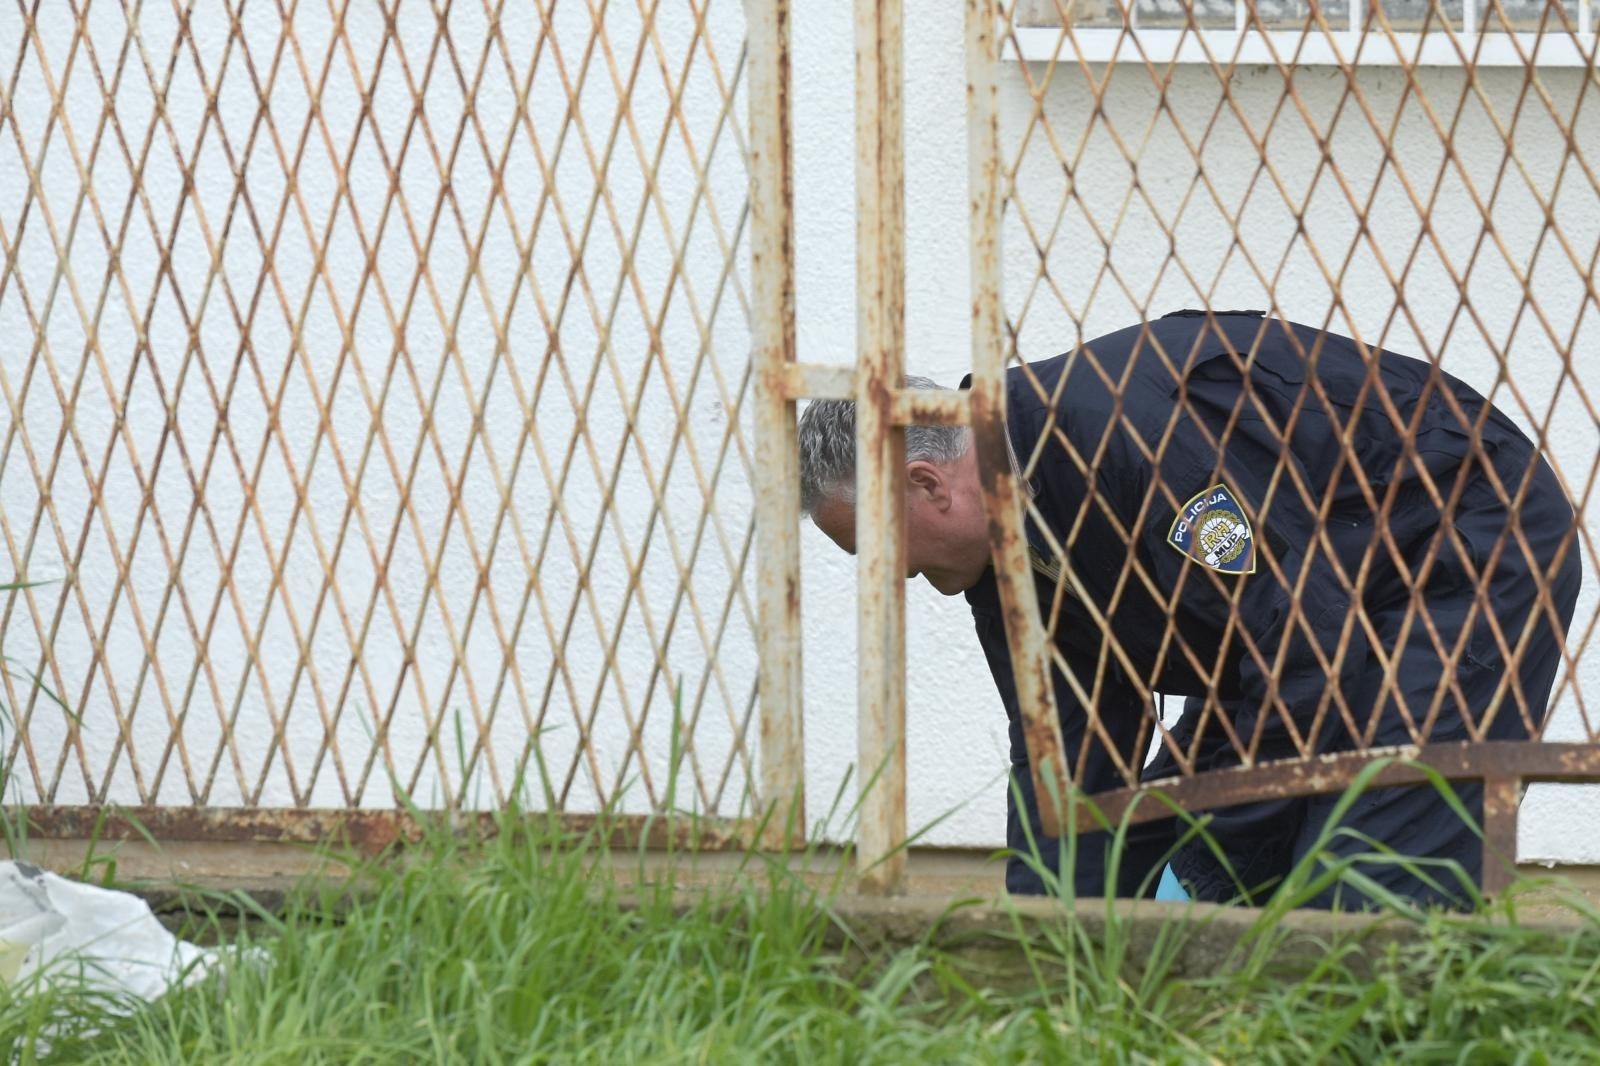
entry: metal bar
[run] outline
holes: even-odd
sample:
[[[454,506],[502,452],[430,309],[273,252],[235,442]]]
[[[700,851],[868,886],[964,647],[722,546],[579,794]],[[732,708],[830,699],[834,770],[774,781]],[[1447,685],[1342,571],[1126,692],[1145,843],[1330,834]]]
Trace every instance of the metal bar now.
[[[1481,880],[1483,892],[1490,897],[1499,896],[1507,890],[1516,877],[1516,862],[1518,815],[1522,786],[1521,777],[1498,775],[1485,778],[1483,792],[1483,846]]]
[[[1188,811],[1201,811],[1259,799],[1332,793],[1346,789],[1367,766],[1380,758],[1400,759],[1377,773],[1372,782],[1373,787],[1420,784],[1428,779],[1423,766],[1450,780],[1489,780],[1600,782],[1600,745],[1584,743],[1539,743],[1524,741],[1483,741],[1377,748],[1259,764],[1143,783],[1139,787],[1096,794],[1092,799],[1101,816],[1117,821],[1137,802],[1128,821],[1136,823],[1172,816],[1170,806],[1149,799],[1156,791]],[[1093,811],[1083,810],[1078,817],[1079,828],[1098,828]]]
[[[1171,808],[1148,799],[1155,790],[1193,812],[1263,798],[1331,793],[1347,788],[1367,765],[1378,758],[1400,759],[1374,776],[1373,787],[1415,785],[1426,781],[1425,766],[1449,780],[1490,779],[1520,785],[1538,781],[1600,783],[1600,745],[1492,741],[1451,743],[1342,753],[1309,761],[1289,760],[1148,783],[1139,788],[1100,794],[1093,799],[1102,816],[1119,819],[1135,799],[1143,798],[1129,820],[1137,823],[1171,815]],[[30,834],[45,838],[156,839],[161,841],[278,842],[313,843],[341,840],[368,852],[396,842],[417,841],[427,818],[400,811],[317,808],[231,808],[92,805],[38,805],[6,808],[7,817],[27,821]],[[529,821],[550,822],[569,832],[584,832],[604,822],[614,843],[658,846],[658,841],[691,839],[689,825],[649,815],[534,814]],[[745,847],[756,838],[756,819],[699,819],[698,847],[717,850]],[[493,827],[496,816],[490,812],[438,812],[452,827]],[[1506,809],[1486,801],[1486,822]],[[1081,817],[1086,828],[1095,824],[1089,812]]]
[[[896,425],[970,424],[969,397],[967,393],[955,390],[930,390],[904,389],[898,391],[895,397],[893,418]]]
[[[968,0],[966,8],[971,256],[973,298],[971,419],[989,525],[989,536],[1018,700],[1045,833],[1060,835],[1059,811],[1051,796],[1064,797],[1067,786],[1062,738],[1050,680],[1046,641],[1026,550],[1021,495],[1006,439],[1005,352],[1000,270],[1001,165],[996,70],[998,54],[994,0]],[[1044,778],[1053,771],[1053,784]]]
[[[788,0],[753,0],[748,4],[750,65],[750,163],[754,358],[757,393],[756,417],[758,558],[760,729],[760,803],[768,827],[764,840],[770,847],[804,840],[804,760],[800,612],[799,481],[793,375],[797,368],[794,307],[792,150],[790,132]]]
[[[893,388],[891,424],[898,425],[969,424],[968,395],[963,391]],[[857,368],[853,366],[799,363],[795,362],[784,367],[786,386],[790,399],[854,399],[856,395]]]
[[[904,316],[904,254],[902,80],[902,6],[900,0],[857,0],[855,7],[858,372],[856,382],[857,460],[856,509],[859,597],[858,771],[862,788],[857,859],[863,892],[891,893],[901,888],[905,867],[905,627],[904,432],[894,424],[895,397],[903,378]]]
[[[833,365],[794,362],[785,366],[787,394],[792,401],[805,398],[828,399],[853,399],[855,395],[856,366],[850,365]]]
[[[218,808],[94,805],[76,806],[7,807],[7,817],[27,823],[29,834],[45,839],[152,840],[159,842],[266,842],[345,845],[367,855],[424,840],[428,829],[444,827],[455,833],[471,830],[486,835],[496,831],[505,815],[488,812],[439,811],[436,819],[403,811],[314,808]],[[600,831],[607,846],[637,848],[691,847],[706,851],[745,850],[755,842],[759,824],[756,819],[666,818],[659,815],[552,814],[527,814],[522,820],[529,826],[548,826],[560,834],[575,835]]]

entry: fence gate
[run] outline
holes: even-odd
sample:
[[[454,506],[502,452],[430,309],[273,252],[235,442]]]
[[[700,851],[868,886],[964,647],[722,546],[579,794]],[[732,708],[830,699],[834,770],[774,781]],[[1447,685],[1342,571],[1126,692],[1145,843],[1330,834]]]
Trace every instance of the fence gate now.
[[[1041,797],[1066,786],[1098,751],[1114,768],[1097,799],[1113,818],[1136,796],[1152,745],[1169,795],[1194,811],[1242,801],[1342,790],[1374,758],[1400,753],[1453,778],[1483,781],[1487,889],[1506,884],[1524,783],[1600,776],[1600,737],[1584,691],[1597,602],[1586,589],[1562,641],[1577,565],[1596,573],[1592,496],[1600,463],[1600,293],[1600,137],[1592,5],[1580,1],[1046,0],[968,3],[975,311],[972,415],[991,505],[1002,519],[994,546],[1031,758]],[[1018,459],[1024,483],[1046,464],[1084,478],[1082,503],[1065,527],[1017,489],[1004,445],[1007,368],[1015,395],[1043,397],[1057,406]],[[1119,448],[1138,451],[1152,475],[1135,494],[1111,489],[1099,475]],[[1241,305],[1310,326],[1290,360],[1266,319],[1212,314]],[[1153,381],[1175,398],[1175,415],[1160,427],[1138,424],[1139,388]],[[1536,447],[1512,446],[1487,407],[1472,404],[1441,372],[1465,379],[1511,419]],[[1208,635],[1183,622],[1179,596],[1211,596],[1226,621]],[[1365,373],[1316,373],[1336,357],[1318,330],[1351,337]],[[1408,396],[1376,356],[1384,348],[1426,360]],[[1105,426],[1069,425],[1073,391],[1104,395]],[[1068,654],[1070,615],[1106,634],[1095,655]],[[1254,531],[1253,575],[1229,566],[1239,514]],[[1175,348],[1166,312],[1200,308],[1198,340]],[[1188,715],[1163,714],[1162,680],[1192,678]],[[1317,465],[1291,455],[1290,440],[1318,429],[1333,442]],[[1124,622],[1143,599],[1166,615],[1164,631],[1131,633]],[[1566,491],[1578,515],[1530,504],[1540,477]],[[1125,549],[1090,572],[1083,553],[1109,530]],[[1134,327],[1130,356],[1089,341],[1118,327]],[[1088,725],[1065,742],[1056,706],[1080,707]],[[1282,606],[1270,627],[1246,616],[1245,599]],[[1112,738],[1113,714],[1143,714],[1137,736]],[[1472,513],[1510,513],[1487,536]],[[1393,766],[1380,782],[1418,781],[1417,770]],[[1219,746],[1237,752],[1242,768],[1216,769]],[[1290,671],[1322,681],[1291,695]],[[1274,537],[1301,515],[1309,536]],[[1070,348],[1065,364],[1025,365]]]
[[[417,0],[117,4],[10,4],[0,16],[0,613],[5,786],[39,832],[76,836],[117,808],[165,838],[314,839],[342,830],[375,845],[406,829],[397,800],[462,812],[517,803],[583,818],[611,806],[636,830],[668,806],[699,812],[713,839],[747,840],[766,796],[792,795],[800,777],[772,708],[757,728],[750,352],[754,306],[748,161],[781,152],[785,130],[772,126],[777,40],[770,30],[751,51],[737,0],[514,4]],[[761,300],[777,290],[760,261],[754,275]]]
[[[982,470],[997,578],[1036,789],[1045,796],[1083,784],[1103,814],[1117,819],[1151,783],[1190,809],[1341,790],[1374,760],[1403,755],[1376,783],[1416,782],[1420,763],[1451,779],[1483,781],[1487,888],[1504,885],[1524,783],[1600,779],[1600,746],[1583,685],[1597,613],[1593,590],[1571,603],[1574,570],[1596,571],[1592,496],[1600,463],[1600,294],[1600,180],[1594,4],[1584,0],[969,0],[966,5],[973,377],[968,394],[904,389],[903,12],[900,0],[856,2],[858,364],[851,373],[797,362],[774,324],[763,378],[781,413],[798,397],[854,398],[857,411],[861,767],[874,786],[863,796],[858,859],[866,887],[892,891],[904,878],[904,660],[903,427],[918,423],[971,423]],[[1253,582],[1282,603],[1267,629],[1245,626],[1233,577],[1190,561],[1175,585],[1154,570],[1147,531],[1167,533],[1196,490],[1165,464],[1188,453],[1227,456],[1216,477],[1252,463],[1268,491],[1237,503],[1258,531]],[[1271,407],[1256,377],[1264,314],[1351,338],[1364,372],[1331,390],[1314,372],[1322,341],[1297,351]],[[1133,426],[1124,392],[1142,359],[1141,381],[1165,382],[1188,433]],[[1088,487],[1069,518],[1052,523],[1026,488],[1044,463],[1068,467]],[[1097,479],[1108,449],[1135,449],[1154,472],[1135,498],[1112,498]],[[1424,360],[1417,394],[1401,409],[1382,387],[1378,352],[1387,348]],[[1222,410],[1200,410],[1187,381],[1199,354],[1243,384]],[[1205,642],[1173,611],[1184,581],[1208,588],[1226,615]],[[1577,512],[1523,521],[1521,508],[1542,457]],[[1465,451],[1455,466],[1433,462],[1410,416],[1442,408]],[[1493,450],[1487,407],[1452,399],[1443,372],[1467,380],[1533,443]],[[1334,435],[1319,476],[1310,476],[1282,445],[1314,418]],[[1022,434],[1015,471],[1007,447],[1007,402],[1020,394],[1057,411]],[[1187,308],[1204,320],[1205,351],[1165,348],[1161,317]],[[1109,414],[1093,432],[1066,423],[1066,389],[1098,391]],[[1447,573],[1465,586],[1464,615],[1436,618],[1427,597]],[[1198,690],[1183,724],[1161,684],[1176,663]],[[796,504],[785,494],[762,510],[786,553]],[[1494,537],[1460,531],[1473,507],[1511,514]],[[1131,328],[1136,354],[1115,362],[1088,341]],[[1294,547],[1269,532],[1285,513],[1309,517],[1312,532]],[[770,667],[765,693],[797,691],[798,657]],[[1339,679],[1293,704],[1279,687],[1292,668],[1300,679]],[[1131,636],[1121,621],[1139,599],[1164,620]],[[1116,551],[1074,555],[1092,525],[1116,538]],[[1426,538],[1397,535],[1398,515],[1429,515]],[[1220,679],[1242,668],[1255,674],[1254,692],[1230,692]],[[1088,631],[1106,636],[1088,659],[1063,650]],[[1095,788],[1079,777],[1092,756],[1115,770]],[[795,588],[797,563],[774,557],[772,581]],[[1362,447],[1374,435],[1408,442],[1378,459]],[[1056,710],[1065,703],[1082,728],[1067,745]],[[1139,724],[1133,736],[1112,737],[1111,716]],[[1152,756],[1168,771],[1159,782],[1141,781]],[[1437,685],[1406,684],[1430,660]],[[1239,420],[1252,421],[1256,452],[1246,453]],[[1389,704],[1396,712],[1382,724],[1364,709]],[[1368,532],[1352,548],[1350,509]],[[1149,802],[1134,807],[1136,821],[1163,813]],[[1352,700],[1349,678],[1378,687]],[[1224,747],[1243,765],[1217,770]],[[1027,365],[1068,351],[1049,371]]]

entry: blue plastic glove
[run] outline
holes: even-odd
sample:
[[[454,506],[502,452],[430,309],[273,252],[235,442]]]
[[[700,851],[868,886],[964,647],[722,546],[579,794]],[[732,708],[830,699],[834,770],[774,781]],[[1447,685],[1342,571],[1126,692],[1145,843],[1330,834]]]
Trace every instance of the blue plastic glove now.
[[[1155,896],[1157,901],[1182,902],[1190,902],[1190,897],[1179,882],[1169,863],[1163,870]]]

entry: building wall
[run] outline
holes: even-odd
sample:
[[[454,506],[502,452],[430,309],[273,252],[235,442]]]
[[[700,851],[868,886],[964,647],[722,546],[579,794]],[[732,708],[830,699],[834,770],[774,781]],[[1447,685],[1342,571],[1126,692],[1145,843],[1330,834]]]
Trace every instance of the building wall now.
[[[725,108],[743,25],[739,4],[712,0],[705,24],[718,61],[709,61],[687,5],[664,4],[636,66],[637,10],[608,6],[609,48],[586,49],[586,7],[558,4],[560,57],[539,48],[530,15],[504,15],[505,51],[484,52],[481,11],[451,7],[451,49],[438,50],[428,7],[406,4],[376,81],[384,24],[362,6],[350,9],[346,44],[308,8],[273,77],[276,14],[252,7],[245,21],[256,81],[235,52],[210,126],[205,86],[229,53],[225,26],[196,19],[193,50],[181,48],[136,197],[126,160],[140,155],[178,27],[151,13],[121,82],[110,76],[126,26],[101,4],[90,27],[127,147],[92,148],[103,95],[68,19],[45,19],[31,37],[13,10],[0,20],[0,70],[27,44],[12,125],[0,138],[0,218],[16,247],[13,283],[0,294],[0,337],[45,337],[53,374],[26,343],[0,351],[11,417],[36,445],[31,461],[13,433],[0,494],[10,570],[54,584],[12,603],[4,651],[30,669],[52,648],[47,678],[80,717],[81,729],[20,688],[30,753],[12,784],[24,799],[384,806],[402,789],[428,804],[448,793],[482,804],[513,791],[587,810],[619,790],[629,811],[664,798],[678,757],[680,804],[736,814],[753,744],[740,744],[754,686],[753,581],[749,573],[748,328],[740,89]],[[1130,291],[1099,275],[1107,256],[1079,206],[1068,205],[1047,260],[1065,303],[1033,290],[1038,267],[1016,210],[1007,219],[1006,289],[1023,359],[1047,356],[1150,313],[1186,306],[1278,307],[1304,322],[1328,316],[1333,287],[1307,252],[1239,121],[1224,108],[1203,150],[1215,194],[1191,188],[1194,165],[1145,71],[1117,68],[1103,110],[1139,161],[1125,161],[1103,126],[1084,135],[1090,100],[1078,71],[1058,70],[1042,111],[1072,154],[1075,188],[1104,233],[1123,214],[1108,256]],[[906,25],[908,367],[954,385],[969,365],[962,26],[953,9]],[[1006,726],[963,605],[919,583],[908,592],[910,821],[926,843],[986,847],[1002,842]],[[1331,324],[1414,354],[1448,336],[1445,366],[1488,391],[1495,378],[1490,342],[1454,314],[1456,287],[1427,241],[1408,274],[1406,318],[1379,262],[1404,263],[1420,231],[1415,213],[1352,101],[1329,140],[1354,197],[1373,200],[1369,242],[1355,241],[1343,195],[1324,173],[1304,218],[1347,303]],[[849,4],[798,4],[794,14],[797,297],[800,357],[845,363],[854,357],[853,68]],[[1514,335],[1515,378],[1533,412],[1544,408],[1559,368],[1502,257],[1528,265],[1556,336],[1572,334],[1584,291],[1520,181],[1551,189],[1561,141],[1528,98],[1494,216],[1500,244],[1470,255],[1481,229],[1459,182],[1446,175],[1433,214],[1445,258],[1471,273],[1472,304],[1494,346]],[[818,831],[842,832],[856,742],[853,566],[809,525],[804,532],[807,802]],[[1523,858],[1600,862],[1596,789],[1538,787],[1523,824]],[[1295,203],[1319,169],[1301,114],[1325,126],[1345,99],[1340,75],[1308,68],[1272,129],[1272,165]],[[1018,164],[1019,202],[1031,218],[1054,220],[1068,177],[1036,129]],[[1591,179],[1569,167],[1555,208],[1573,250],[1592,257],[1600,226]],[[1178,68],[1163,97],[1191,139],[1209,123],[1219,94],[1209,70]],[[1400,119],[1399,162],[1427,197],[1442,164],[1437,136],[1414,103]],[[1596,451],[1596,427],[1567,387],[1549,431],[1550,451],[1580,473]],[[1455,143],[1480,192],[1491,186],[1504,154],[1493,121],[1470,104]],[[1285,96],[1281,74],[1251,68],[1228,79],[1237,109],[1259,134]],[[1001,71],[1006,143],[1018,146],[1034,112],[1021,65]],[[1392,121],[1408,86],[1393,68],[1363,73],[1360,86],[1380,127]],[[1479,79],[1502,123],[1518,110],[1519,75],[1492,70]],[[42,151],[53,83],[61,88],[74,136]],[[1442,110],[1460,95],[1460,72],[1434,69],[1419,81]],[[1543,78],[1553,102],[1570,110],[1581,79],[1564,70]],[[1190,279],[1170,264],[1160,225],[1189,196],[1174,238]],[[332,54],[318,121],[306,125],[309,89]],[[1261,274],[1227,249],[1235,213]],[[39,482],[58,440],[66,443],[47,507]],[[1592,306],[1572,350],[1595,353],[1600,333]],[[422,91],[428,134],[412,122],[408,76]],[[681,708],[692,751],[674,744],[674,704]],[[617,97],[632,83],[632,121],[618,123]],[[1590,107],[1577,143],[1600,143]],[[570,97],[585,118],[583,131],[563,124]],[[277,134],[255,123],[265,95]],[[53,283],[63,262],[81,291]]]

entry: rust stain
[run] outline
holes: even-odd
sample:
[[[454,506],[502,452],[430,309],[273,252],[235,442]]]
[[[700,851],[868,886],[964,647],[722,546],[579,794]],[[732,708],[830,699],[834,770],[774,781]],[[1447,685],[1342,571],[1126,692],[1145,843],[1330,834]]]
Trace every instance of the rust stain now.
[[[490,812],[437,812],[419,817],[406,812],[326,809],[40,806],[8,809],[10,817],[26,818],[30,833],[47,839],[154,840],[161,842],[292,843],[346,846],[367,857],[421,844],[432,830],[483,838],[496,836],[507,816]],[[651,815],[610,816],[530,814],[519,820],[531,829],[549,826],[554,835],[580,836],[598,833],[607,846],[664,849],[670,846],[711,851],[740,850],[755,843],[758,825],[755,819],[696,819],[692,824],[682,819]]]
[[[1192,812],[1250,801],[1336,792],[1348,787],[1363,770],[1378,760],[1395,760],[1374,776],[1373,787],[1416,785],[1427,780],[1420,767],[1430,768],[1448,780],[1600,782],[1600,745],[1543,743],[1534,741],[1469,741],[1413,746],[1377,748],[1259,764],[1149,782],[1138,787],[1101,793],[1091,798],[1102,814],[1116,820],[1140,797],[1159,791]],[[1170,810],[1159,804],[1139,803],[1130,819],[1136,823],[1172,816]],[[1486,797],[1486,814],[1516,810],[1516,794],[1501,790],[1492,801]],[[1079,828],[1091,828],[1095,823],[1087,811],[1079,817]]]
[[[765,819],[764,844],[777,849],[791,845],[790,830],[804,836],[804,761],[800,619],[799,474],[796,441],[796,386],[803,378],[797,363],[794,309],[793,174],[790,110],[789,0],[753,0],[747,5],[749,70],[750,184],[753,361],[756,381],[755,443],[757,464],[763,473],[756,486],[759,713],[758,810]]]
[[[858,770],[863,788],[858,819],[857,860],[862,891],[891,894],[902,888],[905,865],[905,624],[904,432],[895,426],[896,402],[904,374],[904,172],[902,0],[857,0],[854,4],[857,342],[856,407],[856,498],[858,590]]]

